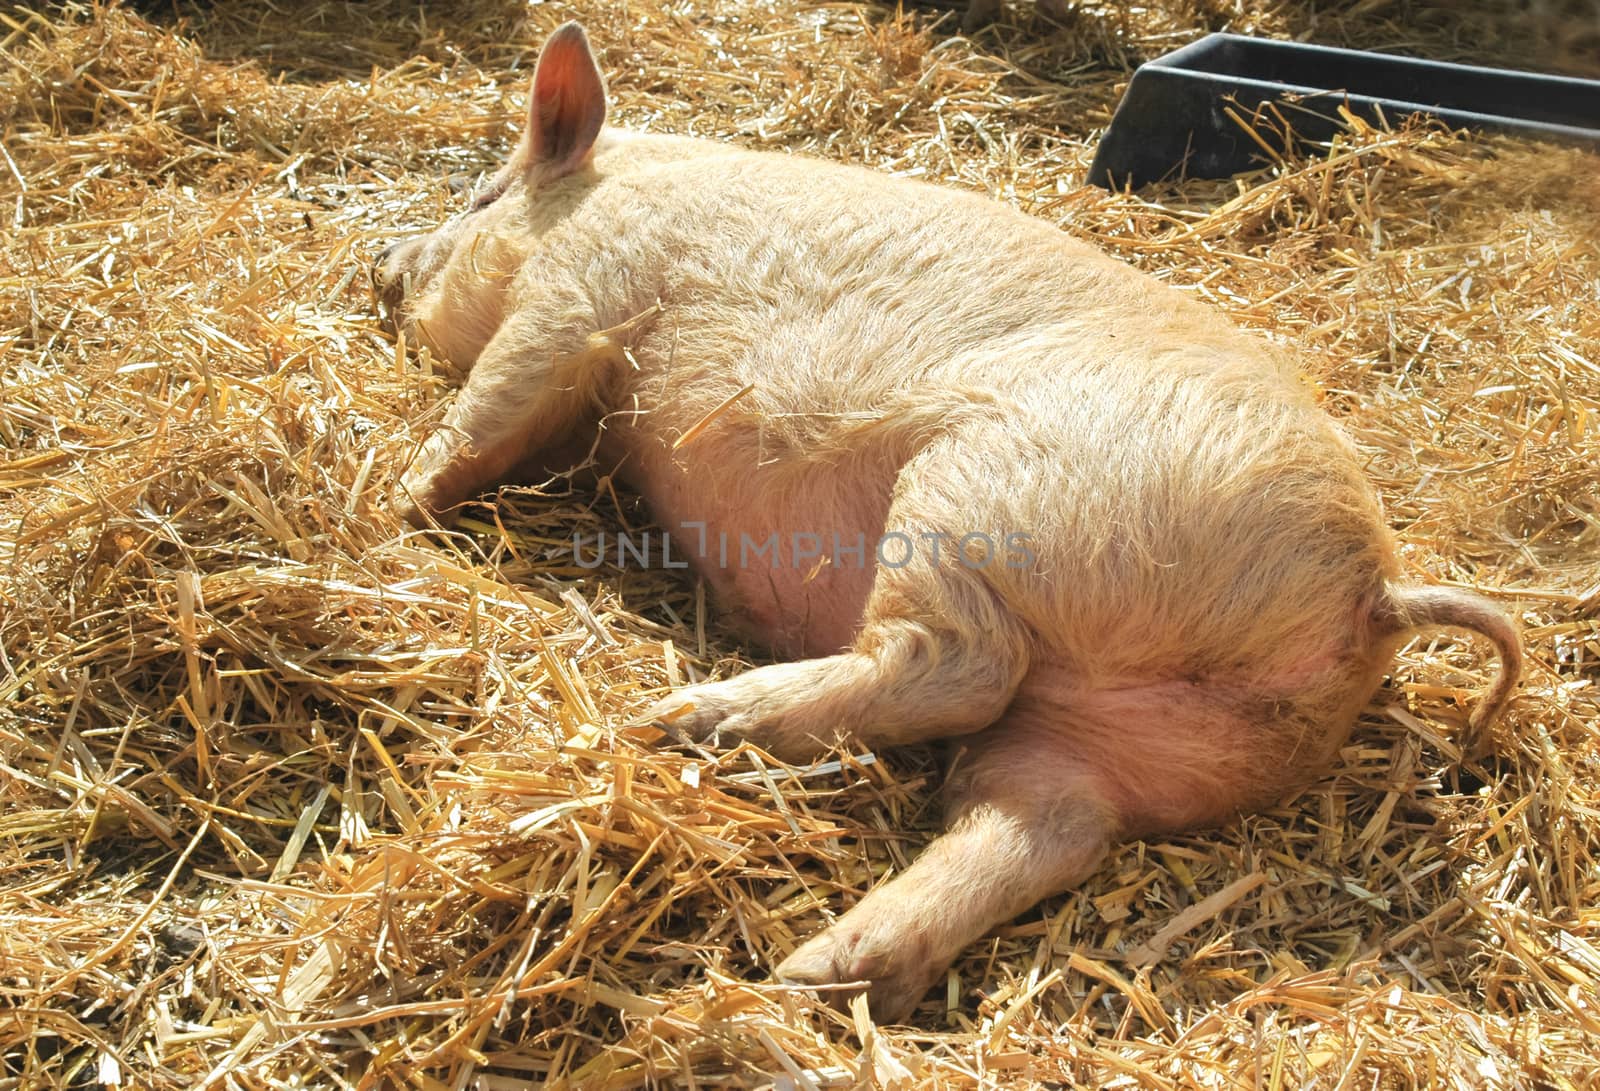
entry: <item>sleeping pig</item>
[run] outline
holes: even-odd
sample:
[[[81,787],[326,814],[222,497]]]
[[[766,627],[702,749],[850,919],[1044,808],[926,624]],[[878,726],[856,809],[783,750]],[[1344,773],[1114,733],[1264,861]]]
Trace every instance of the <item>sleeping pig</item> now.
[[[513,155],[464,212],[431,234],[388,248],[373,273],[383,303],[407,337],[468,371],[460,392],[399,483],[399,511],[423,526],[525,465],[570,466],[591,456],[641,493],[734,625],[787,661],[675,692],[649,713],[676,733],[805,762],[843,742],[872,748],[939,739],[960,740],[947,786],[947,828],[902,875],[880,885],[776,968],[779,979],[802,984],[864,983],[877,1019],[901,1020],[967,944],[1041,900],[1087,877],[1117,841],[1203,827],[1273,801],[1324,771],[1409,631],[1436,624],[1476,630],[1494,643],[1502,666],[1471,720],[1480,729],[1506,704],[1521,666],[1518,634],[1504,615],[1473,593],[1402,582],[1391,539],[1356,454],[1286,362],[1218,314],[1041,222],[982,197],[812,159],[604,127],[605,87],[582,28],[568,23],[550,36],[536,65],[526,131]]]

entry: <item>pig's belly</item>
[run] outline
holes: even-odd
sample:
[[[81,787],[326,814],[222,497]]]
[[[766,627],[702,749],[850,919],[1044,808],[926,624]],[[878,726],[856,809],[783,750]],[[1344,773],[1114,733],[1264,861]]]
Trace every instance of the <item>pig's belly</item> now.
[[[856,459],[847,464],[754,464],[755,460],[710,438],[668,456],[655,444],[656,456],[636,447],[622,462],[619,475],[644,496],[657,523],[670,535],[673,558],[687,560],[711,587],[720,614],[756,645],[786,659],[832,654],[850,645],[859,626],[874,576],[876,544],[883,531],[897,467]]]

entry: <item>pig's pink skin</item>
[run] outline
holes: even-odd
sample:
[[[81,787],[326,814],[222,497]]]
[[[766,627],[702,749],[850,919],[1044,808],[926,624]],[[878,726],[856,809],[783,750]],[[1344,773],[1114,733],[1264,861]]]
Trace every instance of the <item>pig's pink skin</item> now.
[[[624,428],[616,443],[640,456],[623,462],[620,477],[646,498],[652,511],[673,534],[674,549],[705,578],[720,609],[748,639],[786,659],[833,653],[848,648],[858,628],[874,575],[870,552],[867,565],[859,567],[846,555],[838,567],[811,557],[792,564],[793,533],[838,534],[846,544],[863,535],[870,551],[882,531],[896,472],[891,465],[844,465],[832,473],[785,474],[780,470],[759,468],[759,452],[719,433],[704,436],[674,457],[663,457],[663,447]],[[780,538],[777,567],[755,551],[775,534]],[[702,542],[697,523],[705,523],[705,559],[696,555]],[[753,543],[741,565],[740,539]],[[722,535],[726,535],[727,565],[722,565]]]
[[[881,532],[1028,534],[1036,562],[1026,568],[915,562],[903,568],[719,566],[715,548],[700,568],[731,620],[795,660],[675,693],[650,713],[680,730],[726,742],[748,739],[785,759],[811,759],[844,737],[871,747],[958,736],[946,830],[901,878],[878,887],[777,969],[787,980],[823,984],[865,979],[878,1017],[900,1018],[973,938],[1090,873],[1115,839],[1205,826],[1273,800],[1325,769],[1407,630],[1426,623],[1465,626],[1490,635],[1502,658],[1501,676],[1474,718],[1479,727],[1506,702],[1521,662],[1516,632],[1496,609],[1466,592],[1404,584],[1372,490],[1353,452],[1283,359],[1212,312],[1040,222],[979,197],[798,157],[745,152],[699,141],[598,129],[604,94],[583,34],[572,23],[553,35],[538,63],[528,135],[491,187],[498,200],[386,255],[376,280],[409,337],[471,372],[441,428],[429,437],[402,482],[400,510],[421,523],[500,480],[519,462],[561,462],[591,448],[647,499],[663,526],[702,521],[710,542],[814,531],[875,542]]]

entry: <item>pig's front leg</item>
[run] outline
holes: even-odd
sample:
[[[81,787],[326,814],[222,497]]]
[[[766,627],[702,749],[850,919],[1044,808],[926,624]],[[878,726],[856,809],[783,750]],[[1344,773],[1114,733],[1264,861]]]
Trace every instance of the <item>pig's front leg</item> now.
[[[835,923],[801,946],[775,970],[778,979],[792,984],[831,985],[865,982],[874,1019],[881,1023],[902,1022],[966,946],[1046,897],[1082,881],[1094,871],[1121,827],[1098,778],[1053,749],[1048,732],[1018,728],[1008,717],[970,741],[970,748],[958,754],[950,786],[947,831],[928,846],[904,874],[874,889]]]
[[[449,509],[499,481],[528,454],[556,446],[570,436],[575,424],[590,417],[624,357],[624,349],[638,329],[655,316],[653,309],[618,327],[586,334],[574,330],[553,338],[537,310],[511,317],[484,348],[440,427],[427,437],[400,483],[396,513],[416,526],[425,526],[429,517],[446,519]]]

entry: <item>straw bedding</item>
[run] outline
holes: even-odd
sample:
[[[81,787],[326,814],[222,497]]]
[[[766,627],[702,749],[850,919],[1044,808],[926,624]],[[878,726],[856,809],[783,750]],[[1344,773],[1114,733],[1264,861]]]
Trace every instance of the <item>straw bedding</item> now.
[[[0,12],[0,1088],[692,1086],[1593,1087],[1600,1078],[1596,734],[1600,724],[1600,163],[1582,153],[1427,130],[1352,130],[1333,145],[1230,183],[1196,182],[1116,195],[1077,186],[1130,65],[1218,27],[1596,73],[1596,22],[1588,5],[1484,6],[1084,3],[1058,28],[1020,7],[972,42],[882,8],[797,3],[262,3],[113,5]],[[1481,648],[1432,634],[1407,647],[1329,778],[1278,808],[1190,838],[1123,846],[1093,879],[975,944],[909,1029],[884,1029],[767,982],[769,967],[872,883],[904,865],[936,827],[937,758],[918,749],[790,771],[748,750],[708,757],[657,750],[652,733],[618,727],[668,685],[749,663],[677,574],[575,566],[570,540],[647,519],[634,500],[561,488],[506,490],[445,538],[408,534],[387,512],[386,493],[450,386],[443,363],[406,356],[375,324],[364,263],[384,240],[442,218],[459,187],[507,151],[539,41],[573,15],[588,22],[622,123],[837,157],[992,192],[1209,300],[1243,324],[1305,348],[1308,373],[1362,446],[1413,574],[1489,591],[1523,619],[1532,660],[1523,693],[1480,757],[1465,744],[1463,712],[1492,669]]]

